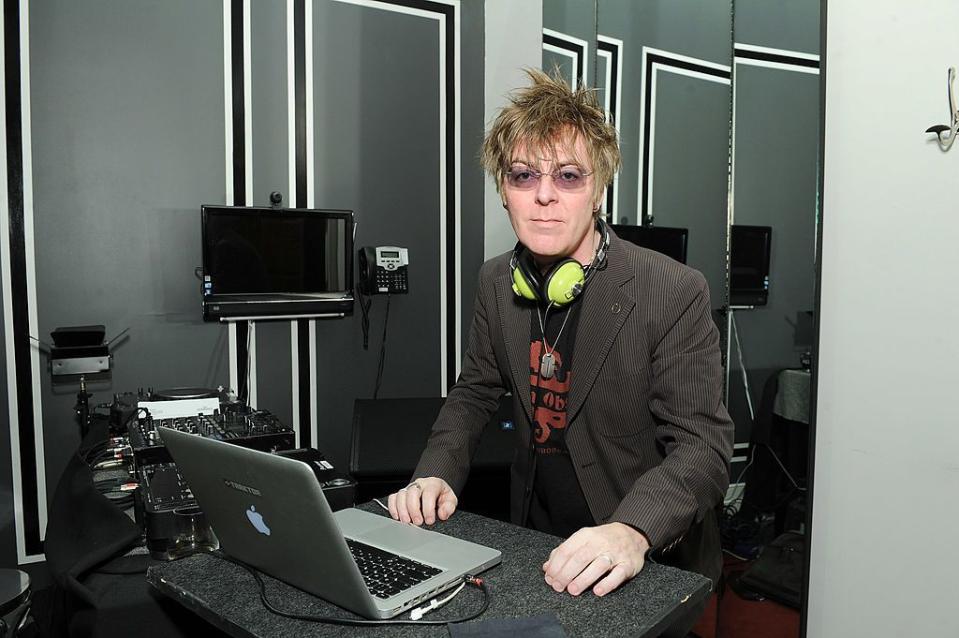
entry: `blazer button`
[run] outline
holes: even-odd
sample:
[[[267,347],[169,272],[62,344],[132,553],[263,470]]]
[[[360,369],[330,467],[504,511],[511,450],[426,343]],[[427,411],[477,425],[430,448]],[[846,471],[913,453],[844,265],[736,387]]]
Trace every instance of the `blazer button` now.
[[[617,303],[613,303],[613,304],[610,309],[611,313],[614,314],[619,314],[621,310],[621,306],[618,302]]]

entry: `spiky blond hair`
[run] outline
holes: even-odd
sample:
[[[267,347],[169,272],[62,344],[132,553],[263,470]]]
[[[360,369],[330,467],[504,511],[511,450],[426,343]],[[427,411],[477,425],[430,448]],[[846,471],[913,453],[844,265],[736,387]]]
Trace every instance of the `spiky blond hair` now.
[[[595,198],[611,183],[620,165],[621,159],[615,127],[607,121],[603,110],[599,105],[594,91],[581,86],[574,90],[556,74],[551,76],[537,69],[526,69],[532,84],[511,94],[508,105],[500,110],[484,140],[481,152],[481,163],[496,185],[498,192],[502,192],[503,176],[514,159],[512,155],[521,144],[555,160],[557,145],[566,145],[571,149],[577,137],[583,139],[589,162],[583,166],[593,172]],[[574,158],[581,162],[583,158]]]

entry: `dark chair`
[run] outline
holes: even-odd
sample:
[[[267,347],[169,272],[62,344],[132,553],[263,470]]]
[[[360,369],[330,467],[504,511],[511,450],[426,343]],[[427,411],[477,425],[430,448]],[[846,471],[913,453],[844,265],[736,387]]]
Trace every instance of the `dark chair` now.
[[[146,552],[130,551],[141,544],[141,531],[133,520],[95,488],[94,475],[84,458],[84,451],[108,437],[106,420],[95,420],[78,453],[71,457],[58,482],[51,504],[44,547],[48,567],[53,575],[54,585],[35,592],[33,614],[39,636],[97,637],[136,634],[143,637],[218,636],[225,636],[178,603],[155,592],[144,578],[145,569],[154,562]]]
[[[351,444],[350,473],[357,482],[357,503],[391,494],[408,483],[425,446],[432,426],[444,402],[444,398],[403,398],[399,399],[359,399],[355,401]],[[481,442],[473,459],[470,475],[459,498],[459,508],[500,520],[509,521],[509,471],[516,444],[516,436],[511,397],[507,396],[501,400],[499,408],[487,424]]]

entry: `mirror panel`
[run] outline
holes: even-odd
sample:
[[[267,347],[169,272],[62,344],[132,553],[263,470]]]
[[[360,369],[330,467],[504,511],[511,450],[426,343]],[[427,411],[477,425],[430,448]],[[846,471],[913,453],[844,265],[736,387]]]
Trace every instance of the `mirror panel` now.
[[[572,79],[576,73],[572,54],[550,37],[551,30],[589,40],[587,84],[594,87],[620,133],[623,167],[607,194],[605,208],[611,223],[689,228],[688,263],[707,278],[723,345],[726,373],[726,402],[737,428],[730,489],[726,501],[730,514],[745,500],[760,499],[760,503],[795,502],[805,478],[808,441],[809,377],[803,367],[813,349],[818,221],[819,91],[820,0],[734,0],[704,3],[687,0],[596,0],[595,5],[571,0],[544,0],[544,69],[559,68]],[[730,296],[731,283],[742,275],[740,263],[731,264],[729,251],[734,226],[771,227],[766,304],[747,307],[740,294]],[[754,423],[770,423],[789,426],[789,447],[778,450],[790,475],[785,477],[771,456],[750,466]],[[802,505],[790,523],[782,512],[762,511],[761,533],[751,540],[757,550],[788,526],[803,526]]]
[[[705,274],[714,310],[726,304],[726,243],[730,109],[730,60],[731,6],[729,2],[597,0],[597,63],[596,84],[607,104],[614,105],[624,164],[607,198],[607,216],[614,223],[688,228],[687,263]],[[726,323],[718,312],[715,319],[724,338]]]
[[[809,373],[782,375],[783,370],[801,368],[803,355],[813,350],[814,324],[819,122],[819,3],[815,0],[778,1],[736,0],[734,23],[734,111],[731,151],[731,224],[771,227],[767,305],[730,310],[727,379],[727,406],[737,426],[737,444],[743,468],[753,422],[768,423],[771,414],[797,423],[792,465],[784,461],[799,484],[805,476],[805,443],[808,438],[809,404]],[[759,495],[749,488],[747,501],[773,504],[786,497],[776,488]],[[797,405],[794,409],[782,405],[787,393]],[[747,478],[760,479],[756,466]],[[733,481],[743,472],[734,466]],[[790,477],[779,477],[787,482],[792,490]]]

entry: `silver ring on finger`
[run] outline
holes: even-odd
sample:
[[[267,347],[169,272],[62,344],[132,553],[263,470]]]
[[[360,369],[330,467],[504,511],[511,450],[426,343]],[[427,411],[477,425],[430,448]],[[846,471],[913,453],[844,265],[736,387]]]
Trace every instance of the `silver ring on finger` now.
[[[605,559],[609,564],[612,568],[615,564],[615,562],[609,554],[604,552],[597,555],[596,559]]]

